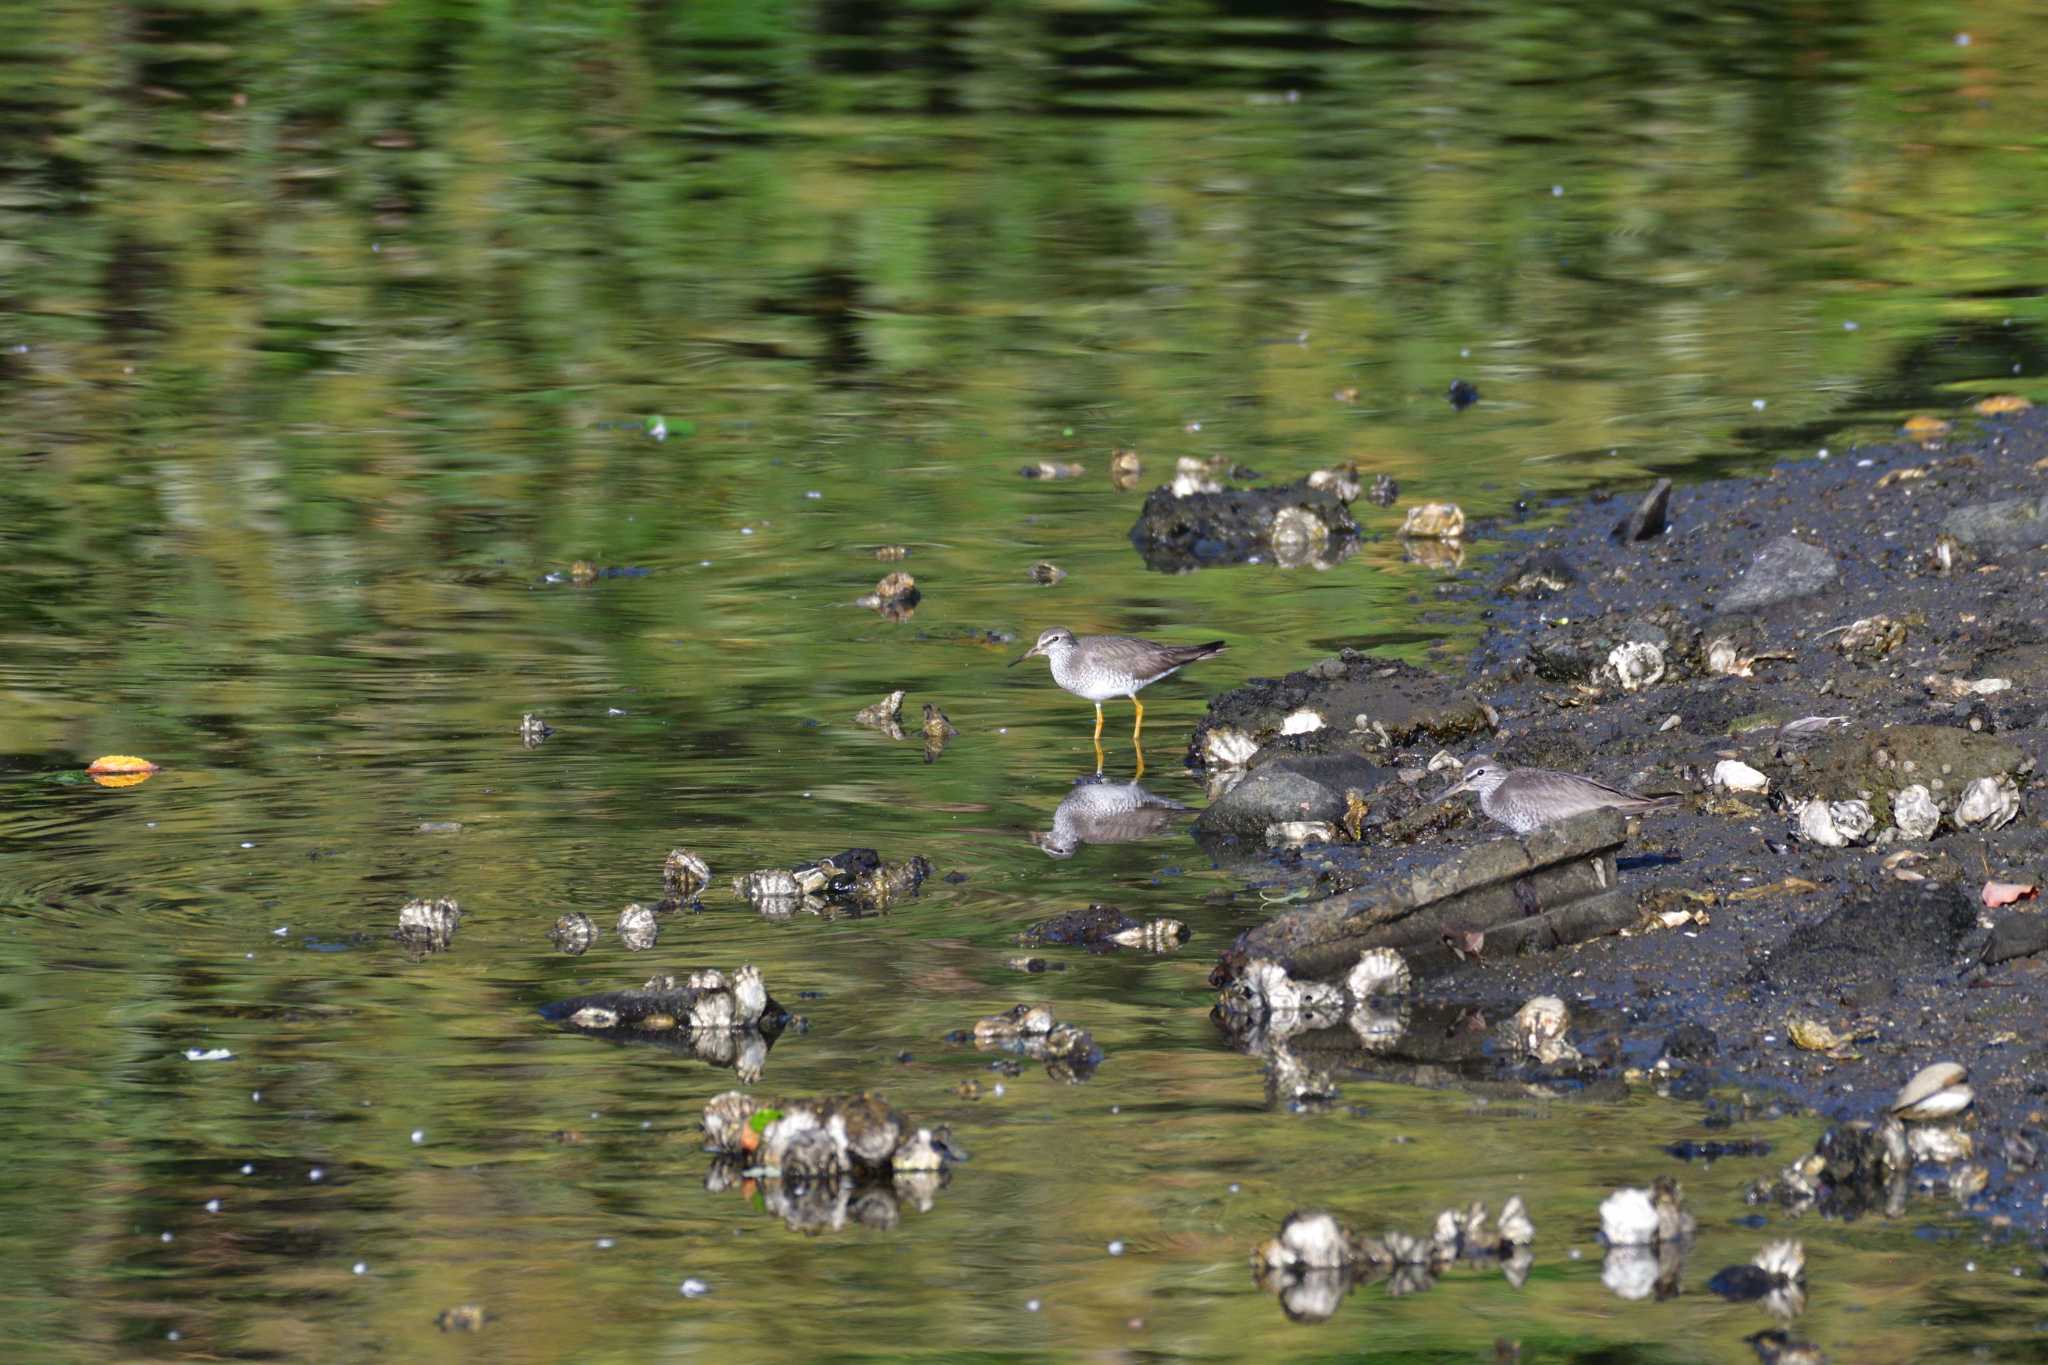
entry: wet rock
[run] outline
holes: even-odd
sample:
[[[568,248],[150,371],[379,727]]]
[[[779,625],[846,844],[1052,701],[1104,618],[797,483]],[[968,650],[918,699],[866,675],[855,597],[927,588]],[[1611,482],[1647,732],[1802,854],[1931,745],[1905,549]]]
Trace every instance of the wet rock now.
[[[645,905],[634,903],[628,905],[620,914],[617,927],[624,946],[630,951],[642,951],[652,948],[659,939],[660,928],[655,912]]]
[[[1048,561],[1040,561],[1031,566],[1028,575],[1030,581],[1045,586],[1055,585],[1062,581],[1067,575],[1066,571]]]
[[[1713,1030],[1697,1022],[1687,1022],[1673,1029],[1665,1038],[1662,1047],[1662,1055],[1679,1060],[1694,1061],[1708,1061],[1719,1053],[1719,1040]]]
[[[905,572],[895,571],[884,576],[877,584],[873,592],[856,599],[855,605],[875,610],[887,620],[900,621],[908,618],[921,600],[922,594],[913,576]]]
[[[1942,531],[1964,546],[1985,553],[2011,552],[2036,548],[2048,543],[2048,497],[2026,497],[1962,506],[1951,511],[1942,521]]]
[[[1843,735],[1814,749],[1807,758],[1804,785],[1827,800],[1864,799],[1880,821],[1893,820],[1890,793],[1905,783],[1925,783],[1939,800],[1981,777],[1999,776],[2017,769],[2025,758],[2018,748],[2005,740],[1958,727],[1931,725],[1895,725]]]
[[[1110,906],[1095,903],[1084,910],[1075,911],[1033,924],[1020,934],[1017,941],[1024,946],[1059,945],[1084,947],[1098,953],[1123,948],[1136,948],[1153,952],[1170,951],[1186,941],[1191,934],[1184,923],[1171,919],[1138,920]]]
[[[1563,556],[1554,551],[1540,550],[1523,556],[1514,562],[1496,587],[1496,595],[1541,600],[1566,591],[1578,581],[1577,573]]]
[[[771,1045],[789,1023],[788,1013],[768,995],[758,969],[747,965],[728,975],[716,970],[700,970],[679,983],[673,976],[656,976],[639,989],[580,996],[541,1007],[541,1017],[569,1029],[617,1043],[650,1044],[696,1057],[714,1066],[733,1069],[749,1083],[759,1078]]]
[[[430,901],[415,899],[401,906],[396,937],[411,949],[421,954],[444,951],[451,946],[462,917],[458,903],[451,898],[437,898]]]
[[[1137,782],[1121,783],[1096,778],[1079,781],[1053,812],[1052,829],[1030,834],[1031,841],[1051,858],[1069,858],[1084,844],[1116,844],[1142,841],[1161,836],[1189,810],[1187,806],[1144,789]]]
[[[1275,751],[1301,755],[1329,752],[1354,755],[1361,741],[1376,749],[1394,749],[1417,742],[1451,746],[1490,732],[1494,716],[1483,700],[1438,673],[1347,650],[1340,655],[1278,679],[1258,679],[1216,697],[1196,729],[1189,751],[1190,762],[1208,763],[1211,734],[1222,731],[1234,749],[1242,745],[1241,735],[1262,746],[1274,746],[1289,718],[1307,710],[1325,719],[1322,729],[1293,737],[1293,743]],[[1372,783],[1346,779],[1342,785],[1369,792]],[[1298,815],[1277,815],[1260,823],[1258,828],[1284,818],[1304,818]]]
[[[755,903],[793,900],[803,895],[803,890],[794,874],[787,869],[772,868],[758,870],[735,877],[734,892],[741,898]]]
[[[957,736],[958,732],[944,712],[932,703],[924,703],[923,708],[922,732],[923,736],[923,761],[928,764],[935,762],[943,752],[949,740]]]
[[[1672,483],[1670,479],[1658,479],[1631,514],[1615,526],[1613,535],[1622,541],[1631,543],[1649,540],[1663,533],[1668,527],[1668,512]]]
[[[1479,401],[1480,393],[1476,386],[1466,380],[1460,378],[1454,380],[1448,392],[1448,398],[1454,409],[1461,411]]]
[[[1388,775],[1386,770],[1361,758],[1334,755],[1323,757],[1286,755],[1263,764],[1200,814],[1195,823],[1196,836],[1206,839],[1230,836],[1263,842],[1268,827],[1302,822],[1321,823],[1333,828],[1347,815],[1346,791],[1376,788]]]
[[[442,1310],[435,1318],[435,1325],[443,1332],[481,1332],[489,1319],[487,1313],[479,1304],[464,1304]]]
[[[1322,1211],[1296,1211],[1283,1222],[1278,1233],[1252,1249],[1251,1260],[1255,1284],[1276,1296],[1290,1319],[1318,1322],[1331,1316],[1349,1290],[1359,1284],[1384,1280],[1390,1296],[1428,1290],[1439,1276],[1458,1266],[1497,1266],[1512,1286],[1524,1284],[1533,1264],[1534,1227],[1518,1196],[1502,1208],[1498,1230],[1489,1227],[1486,1206],[1476,1201],[1466,1208],[1440,1211],[1427,1237],[1392,1229],[1376,1237],[1359,1234]]]
[[[1740,1302],[1763,1301],[1767,1311],[1784,1318],[1795,1316],[1804,1309],[1804,1256],[1802,1244],[1794,1240],[1768,1243],[1749,1264],[1724,1268],[1709,1280],[1709,1291],[1729,1301]]]
[[[1355,465],[1342,465],[1313,471],[1303,479],[1303,484],[1308,488],[1331,493],[1347,504],[1356,500],[1363,490],[1358,469]]]
[[[890,693],[881,700],[857,712],[854,717],[856,723],[882,732],[894,741],[902,739],[905,733],[901,725],[901,706],[906,693],[899,689]]]
[[[686,848],[675,848],[665,857],[662,871],[663,885],[668,895],[685,902],[695,897],[708,886],[711,876],[709,865],[701,856]]]
[[[1238,563],[1279,554],[1275,531],[1286,545],[1288,563],[1326,567],[1347,558],[1358,547],[1360,531],[1343,500],[1330,492],[1297,485],[1248,490],[1222,489],[1176,496],[1173,488],[1156,488],[1148,497],[1129,536],[1149,568],[1164,572],[1182,572],[1208,566]]]
[[[1467,521],[1460,507],[1451,503],[1429,503],[1410,507],[1398,532],[1402,537],[1441,540],[1458,540],[1464,536]]]
[[[1368,501],[1379,507],[1388,508],[1395,504],[1399,497],[1399,486],[1396,480],[1385,474],[1378,474],[1374,478],[1365,495]]]
[[[1120,491],[1128,491],[1137,487],[1143,476],[1143,463],[1138,451],[1126,448],[1119,448],[1112,453],[1109,466],[1110,477],[1113,487]]]
[[[1721,612],[1755,611],[1819,592],[1839,579],[1840,569],[1828,551],[1787,535],[1772,541],[1759,551],[1734,587],[1717,603]]]
[[[539,716],[532,713],[525,713],[517,730],[525,748],[536,748],[556,731]]]
[[[1085,466],[1077,462],[1042,461],[1020,467],[1019,475],[1027,479],[1062,480],[1082,477],[1086,473]]]
[[[916,894],[924,881],[932,875],[933,865],[919,854],[901,862],[880,864],[857,878],[849,899],[860,908],[873,911],[883,910],[901,900]]]
[[[579,955],[587,951],[600,935],[595,924],[588,915],[576,912],[562,914],[556,921],[550,931],[549,937],[559,950],[570,955]]]
[[[1911,973],[1947,969],[1957,957],[1964,940],[1976,927],[1977,909],[1954,885],[1885,881],[1868,888],[1853,888],[1851,898],[1815,923],[1795,925],[1766,961],[1752,968],[1749,979],[1766,986],[1774,982],[1831,981],[1842,991],[1851,983],[1868,982],[1888,996],[1896,980]]]
[[[1000,1049],[1024,1055],[1044,1063],[1049,1076],[1068,1083],[1079,1083],[1094,1075],[1104,1056],[1086,1030],[1057,1021],[1048,1005],[1020,1004],[1001,1014],[978,1020],[971,1035],[976,1050]]]
[[[1980,828],[1988,832],[2002,828],[2016,818],[2021,806],[2017,787],[2008,777],[1979,777],[1966,787],[1953,813],[1954,824],[1963,829]]]

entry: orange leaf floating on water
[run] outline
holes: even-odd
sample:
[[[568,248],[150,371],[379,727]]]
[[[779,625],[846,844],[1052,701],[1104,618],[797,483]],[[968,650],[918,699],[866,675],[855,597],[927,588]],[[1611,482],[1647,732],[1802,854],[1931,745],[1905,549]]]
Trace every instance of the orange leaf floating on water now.
[[[1979,415],[1990,416],[2008,415],[2029,411],[2033,405],[2027,398],[2010,394],[1989,396],[1974,403],[1974,409]]]
[[[137,773],[114,774],[95,773],[90,775],[90,780],[97,785],[108,788],[122,788],[135,786],[147,781],[153,776],[153,772],[135,772]]]
[[[137,756],[116,754],[102,756],[94,760],[87,768],[88,773],[98,775],[113,775],[150,774],[158,771],[158,765],[146,759]]]
[[[2022,900],[2035,899],[2039,887],[2030,883],[2007,883],[1989,880],[1983,886],[1981,894],[1984,905],[1995,908],[2010,905]]]
[[[1946,435],[1951,430],[1951,424],[1941,419],[1926,415],[1915,415],[1904,422],[1903,427],[1905,434],[1911,438],[1924,443],[1935,441]]]

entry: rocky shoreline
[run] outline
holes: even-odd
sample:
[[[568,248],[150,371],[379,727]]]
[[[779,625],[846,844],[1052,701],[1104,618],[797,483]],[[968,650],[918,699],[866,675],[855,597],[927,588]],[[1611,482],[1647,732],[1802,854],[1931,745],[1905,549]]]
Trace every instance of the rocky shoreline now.
[[[1213,798],[1196,831],[1211,853],[1294,885],[1295,895],[1372,900],[1374,891],[1508,835],[1464,800],[1436,800],[1479,752],[1513,766],[1565,770],[1636,792],[1679,794],[1678,807],[1634,820],[1613,866],[1636,911],[1627,929],[1544,951],[1527,936],[1446,924],[1446,952],[1418,965],[1418,995],[1502,1021],[1536,995],[1570,1002],[1576,1050],[1570,1063],[1542,1064],[1501,1048],[1497,1071],[1569,1073],[1577,1083],[1639,1083],[1708,1102],[1719,1123],[1751,1104],[1807,1106],[1837,1123],[1880,1120],[1900,1084],[1931,1062],[1961,1063],[1977,1098],[1962,1120],[1982,1177],[1915,1172],[1916,1186],[2035,1233],[2048,1227],[2048,917],[2034,888],[2048,868],[2048,431],[2048,413],[1972,418],[1968,438],[1867,447],[1669,493],[1664,531],[1647,528],[1634,500],[1590,499],[1541,531],[1485,527],[1510,545],[1489,567],[1462,569],[1445,594],[1483,599],[1488,627],[1462,677],[1353,653],[1216,697],[1189,746]],[[1219,961],[1219,983],[1242,971],[1245,938]],[[1383,1047],[1352,1057],[1359,1070],[1394,1061]]]

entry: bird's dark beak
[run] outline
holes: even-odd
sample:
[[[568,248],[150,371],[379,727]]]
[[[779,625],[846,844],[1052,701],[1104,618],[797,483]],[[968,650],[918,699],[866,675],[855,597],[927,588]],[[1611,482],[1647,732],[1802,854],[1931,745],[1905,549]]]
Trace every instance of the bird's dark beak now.
[[[1014,667],[1032,657],[1042,655],[1043,652],[1039,644],[1035,643],[1029,650],[1010,662],[1009,667]]]
[[[1473,778],[1468,774],[1452,786],[1441,793],[1438,799],[1442,801],[1471,789]]]

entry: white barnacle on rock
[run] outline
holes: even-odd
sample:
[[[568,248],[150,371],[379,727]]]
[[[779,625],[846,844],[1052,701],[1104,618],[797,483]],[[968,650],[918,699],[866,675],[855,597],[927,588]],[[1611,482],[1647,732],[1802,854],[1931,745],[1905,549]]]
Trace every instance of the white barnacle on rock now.
[[[1343,1266],[1349,1259],[1349,1237],[1334,1217],[1324,1212],[1295,1212],[1286,1219],[1276,1239],[1288,1265],[1319,1269],[1333,1269]]]
[[[1875,821],[1867,802],[1861,800],[1830,802],[1816,798],[1801,803],[1794,811],[1801,840],[1821,846],[1838,848],[1864,842],[1874,828]]]
[[[1752,1261],[1756,1267],[1776,1279],[1787,1282],[1796,1282],[1803,1279],[1804,1259],[1803,1243],[1796,1240],[1784,1240],[1767,1243]]]
[[[920,1128],[905,1136],[892,1155],[890,1163],[895,1172],[939,1171],[945,1167],[946,1159],[940,1145],[928,1128]]]
[[[1711,641],[1705,651],[1708,673],[1718,676],[1753,677],[1753,659],[1744,656],[1731,639],[1724,636]]]
[[[736,1022],[742,1026],[752,1026],[759,1021],[766,1008],[767,998],[764,981],[758,968],[750,964],[742,967],[735,973],[732,984],[732,993],[736,1014]]]
[[[1658,1240],[1659,1226],[1658,1212],[1649,1190],[1635,1187],[1626,1187],[1615,1191],[1599,1207],[1602,1236],[1608,1245],[1617,1247],[1650,1246]]]
[[[1954,823],[1960,828],[1981,828],[1988,832],[2001,828],[2016,818],[2021,806],[2017,785],[2007,776],[1977,778],[1966,787],[1953,812]]]
[[[1244,766],[1258,752],[1259,744],[1244,730],[1219,725],[1205,732],[1201,741],[1201,751],[1205,764],[1214,767],[1232,768]]]
[[[1216,493],[1221,491],[1222,485],[1205,462],[1190,457],[1182,456],[1176,461],[1176,472],[1171,484],[1172,497],[1183,498],[1195,494]]]
[[[741,1150],[745,1132],[755,1109],[754,1101],[744,1092],[735,1090],[722,1093],[706,1102],[702,1123],[707,1143],[717,1151],[736,1152]]]
[[[1339,1003],[1336,988],[1317,982],[1297,982],[1278,964],[1268,959],[1256,959],[1246,964],[1240,975],[1240,984],[1249,996],[1269,1014],[1281,1014],[1321,1008]]]
[[[1766,794],[1769,789],[1769,778],[1759,770],[1738,760],[1729,759],[1718,762],[1712,771],[1712,783],[1718,789],[1737,793]]]
[[[1529,999],[1517,1012],[1514,1022],[1517,1039],[1525,1049],[1535,1053],[1545,1044],[1561,1039],[1569,1025],[1569,1011],[1564,1002],[1557,996],[1540,996]]]
[[[1974,1143],[1969,1135],[1953,1127],[1916,1125],[1907,1135],[1908,1150],[1914,1160],[1942,1164],[1966,1160],[1974,1156]]]
[[[693,971],[684,983],[687,988],[702,991],[722,990],[726,988],[728,983],[723,972],[714,968],[706,968]]]
[[[699,1030],[719,1030],[733,1027],[736,1019],[733,996],[728,989],[701,992],[691,1004],[688,1017],[691,1028]]]
[[[1940,807],[1926,786],[1916,783],[1894,792],[1892,800],[1895,824],[1903,837],[1912,840],[1923,840],[1932,836],[1938,828],[1941,816]]]
[[[1519,1247],[1530,1245],[1534,1241],[1535,1233],[1534,1225],[1520,1196],[1512,1196],[1503,1208],[1499,1220],[1499,1236],[1502,1244]]]
[[[619,1016],[615,1010],[600,1006],[586,1006],[572,1013],[568,1022],[576,1027],[590,1029],[608,1029],[618,1026]]]
[[[1284,736],[1288,736],[1312,733],[1325,728],[1326,721],[1320,713],[1310,708],[1303,707],[1292,712],[1283,719],[1280,732]]]
[[[1365,950],[1346,977],[1346,988],[1354,1000],[1361,1001],[1377,996],[1405,994],[1412,987],[1412,976],[1409,966],[1399,953],[1391,948],[1380,947]]]
[[[1654,643],[1643,641],[1629,641],[1615,647],[1607,655],[1607,669],[1625,691],[1637,691],[1653,685],[1662,679],[1667,671],[1663,650]]]
[[[735,878],[734,890],[741,898],[757,902],[793,898],[801,895],[801,888],[794,874],[787,869],[775,868],[754,871]]]
[[[1409,507],[1399,532],[1402,537],[1456,540],[1463,536],[1465,529],[1465,515],[1455,503],[1429,503]]]

